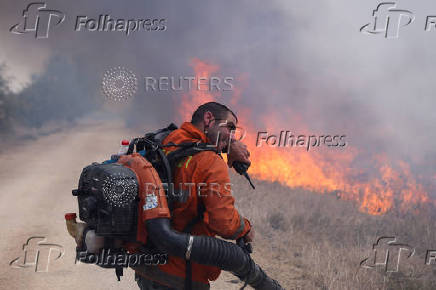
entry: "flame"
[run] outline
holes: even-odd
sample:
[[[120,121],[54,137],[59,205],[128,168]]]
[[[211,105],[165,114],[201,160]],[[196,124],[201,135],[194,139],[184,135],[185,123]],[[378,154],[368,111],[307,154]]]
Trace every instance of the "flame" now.
[[[236,87],[233,91],[233,96],[229,103],[238,116],[239,124],[246,132],[244,142],[247,146],[251,154],[250,158],[252,162],[249,173],[258,179],[270,181],[276,181],[291,188],[302,188],[322,193],[334,193],[338,198],[357,201],[361,211],[374,215],[381,215],[396,207],[406,211],[412,206],[430,202],[436,206],[436,201],[431,201],[423,186],[419,184],[412,174],[409,165],[402,161],[392,164],[384,153],[373,157],[372,168],[365,170],[356,168],[353,164],[360,152],[357,148],[348,145],[338,150],[316,150],[308,151],[304,148],[271,146],[256,146],[258,132],[251,126],[253,119],[248,109],[238,107],[238,102],[242,94],[242,89]],[[179,112],[182,121],[190,120],[192,112],[200,105],[206,102],[214,101],[220,96],[200,87],[182,95],[182,100]],[[271,117],[275,114],[264,113],[269,117],[262,120],[265,125],[264,131],[278,136],[281,132],[276,128],[282,128],[284,124],[292,124],[292,128],[298,128],[298,134],[314,134],[305,125],[300,117],[289,110],[282,115],[288,116],[285,122],[280,125],[279,121]],[[195,76],[192,87],[197,86],[197,81],[200,77],[209,79],[211,75],[219,71],[219,66],[194,58],[190,63],[194,70]],[[247,82],[247,77],[243,76],[239,79],[243,83]],[[357,177],[367,175],[364,181]]]
[[[214,101],[217,97],[218,91],[214,95],[209,91],[208,82],[203,80],[209,80],[212,74],[219,70],[219,66],[207,63],[196,58],[195,58],[190,61],[190,65],[194,70],[195,74],[194,78],[191,82],[191,88],[193,88],[189,93],[183,94],[178,113],[181,118],[180,122],[181,121],[186,121],[191,119],[192,113],[196,108],[202,104],[207,102]]]

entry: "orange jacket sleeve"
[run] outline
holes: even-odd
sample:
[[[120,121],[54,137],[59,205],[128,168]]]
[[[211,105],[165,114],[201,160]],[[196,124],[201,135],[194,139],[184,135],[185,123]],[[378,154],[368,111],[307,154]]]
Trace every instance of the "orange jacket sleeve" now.
[[[205,221],[209,229],[226,239],[236,239],[245,235],[251,228],[250,222],[239,214],[237,210],[234,206],[235,201],[231,189],[231,185],[227,166],[225,162],[215,154],[206,154],[204,162],[209,165],[206,169],[199,171],[198,175],[195,179],[203,183],[197,183],[197,188],[199,196],[202,200],[205,206],[208,217]]]

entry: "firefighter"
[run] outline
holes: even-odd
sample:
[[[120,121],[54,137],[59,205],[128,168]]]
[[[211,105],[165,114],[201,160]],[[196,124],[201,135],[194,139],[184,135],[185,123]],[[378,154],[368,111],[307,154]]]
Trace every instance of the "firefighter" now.
[[[185,198],[175,203],[171,218],[171,225],[174,230],[182,232],[189,226],[189,233],[195,236],[220,236],[226,239],[235,240],[244,236],[246,242],[252,242],[254,238],[254,231],[248,219],[243,217],[234,206],[235,199],[232,195],[228,169],[234,161],[238,161],[249,164],[249,152],[243,143],[232,138],[232,130],[235,130],[238,120],[236,115],[226,106],[215,102],[208,102],[198,107],[192,116],[191,122],[186,122],[178,129],[172,132],[164,141],[164,145],[171,143],[178,144],[186,142],[195,142],[206,143],[216,147],[218,153],[228,149],[227,164],[220,155],[212,151],[205,151],[185,158],[175,166],[174,186],[182,192],[188,193]],[[186,278],[193,289],[210,289],[209,281],[215,281],[219,276],[221,271],[218,267],[202,265],[193,262],[188,264],[182,257],[169,256],[167,264],[145,269],[135,269],[135,276],[140,289],[182,289],[186,287]],[[166,147],[165,154],[169,153],[178,147]],[[197,216],[197,222],[190,224]]]

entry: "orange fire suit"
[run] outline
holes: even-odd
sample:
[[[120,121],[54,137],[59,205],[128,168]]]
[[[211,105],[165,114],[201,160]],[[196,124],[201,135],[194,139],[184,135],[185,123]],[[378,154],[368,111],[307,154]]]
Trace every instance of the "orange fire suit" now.
[[[204,151],[187,157],[176,165],[174,180],[175,189],[182,189],[183,193],[188,193],[184,201],[177,201],[171,214],[171,224],[174,229],[181,232],[198,214],[198,203],[203,203],[205,210],[203,220],[194,225],[191,232],[192,235],[220,236],[227,239],[236,239],[245,235],[251,228],[249,221],[241,216],[234,206],[235,200],[231,193],[231,187],[227,164],[219,155],[211,151]],[[158,266],[161,273],[151,276],[138,273],[149,279],[171,286],[165,278],[171,281],[185,279],[185,260],[179,257],[169,256],[167,264]],[[185,142],[195,142],[208,143],[206,135],[189,122],[184,122],[180,128],[172,132],[164,141],[164,145],[170,142],[177,144]],[[208,285],[210,281],[216,280],[219,276],[221,270],[217,267],[202,265],[192,262],[192,277],[193,285],[200,283]],[[165,147],[166,155],[179,147]]]

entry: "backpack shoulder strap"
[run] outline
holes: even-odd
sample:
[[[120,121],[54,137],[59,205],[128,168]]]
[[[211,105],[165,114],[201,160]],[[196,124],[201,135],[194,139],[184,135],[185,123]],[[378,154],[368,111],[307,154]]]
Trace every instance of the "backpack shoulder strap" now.
[[[206,145],[206,144],[191,142],[186,142],[188,143],[174,144],[170,143],[163,146],[167,147],[174,146],[181,147],[169,153],[165,157],[168,162],[171,173],[171,176],[174,176],[174,172],[176,168],[177,163],[185,158],[189,156],[193,156],[201,152],[206,151],[211,151],[216,153],[216,150],[212,147]],[[169,208],[172,209],[175,201],[176,201],[182,196],[179,194],[172,194],[169,191],[167,196]]]
[[[203,220],[204,214],[206,210],[204,204],[199,201],[198,200],[197,212],[197,216],[192,219],[185,227],[183,230],[183,232],[187,233],[191,233],[192,230],[194,225]]]
[[[171,152],[167,155],[167,158],[170,164],[171,168],[174,168],[175,164],[180,160],[186,157],[195,155],[196,154],[205,151],[210,151],[215,152],[217,155],[218,153],[215,148],[207,145],[208,144],[203,143],[187,142],[188,143],[174,144],[167,144],[167,146],[175,146],[182,147]]]
[[[204,204],[199,200],[198,201],[197,212],[197,216],[192,219],[183,230],[183,232],[187,233],[191,233],[192,229],[193,229],[194,225],[203,220],[204,216],[204,212],[206,211]],[[192,289],[192,265],[190,260],[185,260],[185,289]]]
[[[205,151],[212,151],[218,154],[215,148],[208,145],[204,143],[194,142],[186,142],[188,143],[176,144],[170,143],[165,146],[176,146],[181,147],[171,152],[166,156],[170,165],[171,169],[175,169],[175,164],[180,160],[188,156],[192,156],[198,153]],[[183,232],[187,233],[191,233],[194,225],[202,221],[206,210],[204,204],[198,199],[197,215],[187,224],[183,230]],[[185,283],[185,289],[188,290],[192,289],[192,265],[190,260],[186,260]]]

